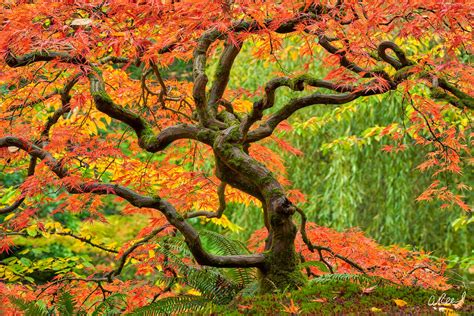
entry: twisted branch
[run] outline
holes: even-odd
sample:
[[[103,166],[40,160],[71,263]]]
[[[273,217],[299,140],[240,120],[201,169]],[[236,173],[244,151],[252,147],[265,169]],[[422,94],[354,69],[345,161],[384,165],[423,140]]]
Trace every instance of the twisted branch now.
[[[80,182],[73,187],[67,186],[66,189],[69,193],[74,194],[91,193],[99,195],[108,195],[112,194],[124,199],[134,206],[141,208],[143,207],[156,209],[162,213],[167,219],[169,223],[175,227],[182,233],[189,248],[194,257],[199,264],[217,267],[261,267],[264,262],[264,255],[260,254],[246,255],[239,255],[221,256],[210,254],[204,250],[198,233],[175,209],[169,202],[158,197],[151,197],[142,195],[120,185],[114,184],[108,184],[97,182]],[[16,137],[8,136],[0,139],[0,147],[15,146],[25,151],[30,155],[44,161],[47,166],[60,178],[64,178],[72,174],[57,160],[48,152],[34,144]]]
[[[301,222],[300,231],[303,241],[311,252],[314,252],[314,250],[317,250],[321,261],[327,266],[331,273],[334,273],[332,266],[325,260],[323,256],[322,251],[327,251],[333,256],[342,260],[362,273],[366,274],[365,269],[361,267],[361,266],[350,259],[346,257],[336,253],[331,249],[327,247],[317,245],[313,245],[309,239],[306,232],[306,226],[307,218],[304,212],[296,206],[296,211],[300,214],[301,218]]]

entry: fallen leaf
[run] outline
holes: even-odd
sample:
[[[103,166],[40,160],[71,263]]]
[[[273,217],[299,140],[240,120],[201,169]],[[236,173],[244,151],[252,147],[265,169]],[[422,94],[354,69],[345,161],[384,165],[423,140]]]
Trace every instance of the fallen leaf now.
[[[250,309],[253,307],[250,305],[238,305],[238,308],[243,309]]]
[[[381,311],[383,310],[376,307],[373,307],[370,309],[372,312],[377,312],[375,313],[379,312],[383,312]]]
[[[365,288],[363,288],[362,291],[363,294],[367,294],[371,293],[375,290],[377,286],[376,285],[371,287]]]
[[[461,315],[454,310],[449,308],[443,307],[434,307],[434,309],[438,311],[443,313],[444,315],[449,316],[456,316]]]
[[[290,299],[290,304],[287,306],[283,304],[281,304],[283,307],[285,312],[291,314],[298,314],[300,310],[300,308],[295,304],[294,303],[293,299]]]
[[[313,302],[317,302],[324,303],[328,301],[327,298],[317,298],[312,300]]]
[[[73,20],[70,25],[73,26],[82,26],[91,24],[93,22],[92,19],[86,18],[78,18]]]
[[[403,307],[407,305],[408,303],[406,301],[399,299],[393,299],[393,300],[398,307]]]

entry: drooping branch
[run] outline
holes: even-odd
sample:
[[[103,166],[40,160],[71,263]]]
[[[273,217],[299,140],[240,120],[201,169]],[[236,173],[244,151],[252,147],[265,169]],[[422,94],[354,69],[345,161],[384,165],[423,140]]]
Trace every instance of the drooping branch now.
[[[105,91],[105,85],[99,71],[91,71],[88,75],[90,82],[90,86],[91,94],[94,100],[97,109],[105,114],[126,124],[132,128],[137,135],[140,147],[150,152],[156,152],[164,149],[171,143],[179,139],[191,139],[198,140],[209,145],[212,140],[212,131],[189,124],[180,124],[163,129],[156,137],[150,125],[144,118],[137,114],[116,104]]]
[[[81,182],[72,186],[65,186],[66,190],[72,194],[76,194],[91,193],[101,195],[108,195],[112,194],[124,199],[134,206],[141,208],[145,207],[155,209],[161,212],[167,219],[169,223],[175,227],[182,233],[189,248],[194,257],[199,264],[217,267],[262,267],[265,258],[263,254],[221,256],[210,254],[204,250],[198,233],[175,209],[169,202],[158,197],[150,197],[139,194],[130,189],[120,185],[95,182]],[[53,171],[60,179],[71,175],[69,171],[57,160],[48,152],[36,145],[20,138],[11,136],[0,138],[0,148],[4,147],[13,146],[17,147],[25,151],[30,155],[44,161],[51,171]]]
[[[58,95],[60,96],[64,108],[65,99],[69,95],[72,88],[78,81],[80,77],[80,73],[72,77],[64,86],[63,88],[59,89],[54,89],[53,91],[34,100],[15,105],[9,107],[7,111],[15,111],[19,109],[24,108],[30,107],[48,100]]]
[[[143,245],[165,229],[171,225],[167,224],[162,226],[155,229],[146,236],[131,246],[120,256],[119,261],[118,267],[107,276],[111,277],[119,275],[120,275],[125,265],[126,261],[128,257],[134,250]]]
[[[94,242],[89,238],[84,237],[77,235],[74,234],[70,232],[58,232],[53,231],[49,232],[49,233],[57,235],[62,236],[70,237],[80,241],[92,247],[111,253],[117,253],[119,252],[115,250],[96,243]],[[0,236],[15,236],[32,237],[25,232],[0,232]],[[39,237],[42,235],[38,235],[35,237]]]
[[[321,261],[327,266],[329,270],[333,273],[332,266],[325,260],[323,256],[322,251],[328,251],[331,255],[344,261],[356,269],[365,274],[366,272],[364,268],[363,268],[352,260],[346,257],[336,253],[331,249],[327,247],[312,244],[307,235],[306,230],[306,226],[307,218],[304,212],[300,209],[296,207],[296,211],[301,215],[301,222],[300,231],[303,241],[307,246],[310,251],[313,252],[317,249]]]
[[[19,104],[13,105],[9,107],[8,108],[9,111],[15,111],[19,109],[31,107],[48,100],[61,93],[59,92],[61,91],[55,90],[53,91],[40,97],[40,98],[30,101]]]
[[[57,91],[61,97],[61,107],[54,112],[48,119],[41,133],[41,138],[35,142],[41,147],[44,147],[44,144],[49,141],[49,136],[50,130],[58,121],[61,116],[66,113],[70,111],[70,101],[71,97],[70,93],[75,84],[77,83],[80,77],[80,74],[75,74],[65,85],[62,89]],[[16,201],[9,206],[0,209],[0,214],[4,214],[9,213],[14,211],[21,206],[25,199],[25,196],[22,194]],[[31,157],[27,173],[27,178],[33,176],[34,174],[37,162],[37,157]]]
[[[330,53],[339,57],[339,61],[340,65],[349,70],[356,73],[361,75],[362,77],[367,78],[374,77],[374,73],[369,70],[363,68],[348,59],[344,50],[339,49],[333,45],[332,45],[330,40],[327,36],[323,35],[318,35],[320,46]]]
[[[24,201],[26,197],[22,196],[21,197],[14,201],[12,204],[2,208],[0,208],[0,215],[9,213],[14,211],[20,207]],[[36,161],[36,159],[31,159],[30,161],[30,165],[33,161]],[[33,174],[29,174],[28,172],[27,176],[31,176]]]

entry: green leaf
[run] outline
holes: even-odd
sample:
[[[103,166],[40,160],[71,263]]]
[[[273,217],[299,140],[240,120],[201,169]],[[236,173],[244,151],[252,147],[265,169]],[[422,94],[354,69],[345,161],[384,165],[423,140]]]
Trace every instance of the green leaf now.
[[[29,226],[26,230],[27,234],[32,237],[36,237],[38,233],[37,228],[38,227],[33,226]]]
[[[24,265],[28,267],[30,267],[32,263],[31,260],[30,260],[27,258],[24,257],[20,259],[20,262]]]

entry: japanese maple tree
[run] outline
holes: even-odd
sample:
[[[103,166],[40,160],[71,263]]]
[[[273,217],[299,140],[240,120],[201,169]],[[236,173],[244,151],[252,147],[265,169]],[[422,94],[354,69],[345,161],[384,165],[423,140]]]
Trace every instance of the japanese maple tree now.
[[[182,235],[195,261],[201,265],[223,268],[258,268],[264,281],[279,289],[301,286],[306,280],[299,268],[300,252],[309,260],[320,260],[331,272],[338,263],[342,272],[373,273],[390,279],[393,273],[375,268],[391,266],[404,275],[391,281],[402,283],[416,273],[430,273],[421,271],[425,261],[391,262],[390,254],[365,239],[363,251],[354,241],[364,239],[355,232],[339,235],[311,226],[307,234],[305,213],[295,205],[302,197],[298,190],[290,190],[280,156],[265,145],[275,141],[283,150],[299,153],[274,132],[291,128],[286,120],[299,110],[308,107],[335,107],[363,98],[397,92],[413,110],[408,113],[410,124],[403,129],[386,128],[379,133],[393,137],[398,145],[388,146],[383,150],[396,152],[404,149],[402,138],[409,137],[415,145],[428,146],[430,153],[420,169],[433,172],[433,184],[418,198],[422,200],[438,198],[469,211],[459,192],[465,187],[449,188],[441,184],[443,173],[461,173],[463,164],[469,163],[469,126],[458,122],[474,108],[472,54],[472,5],[467,1],[410,0],[236,1],[163,0],[159,1],[42,1],[5,1],[1,4],[0,73],[2,100],[0,119],[0,159],[4,170],[17,171],[27,169],[27,176],[17,192],[14,201],[0,210],[6,217],[1,226],[1,249],[6,250],[11,246],[13,233],[20,233],[30,226],[41,203],[55,201],[58,205],[55,211],[90,212],[90,219],[105,219],[99,210],[105,197],[116,196],[119,203],[127,203],[121,212],[149,214],[150,224],[141,231],[137,243],[124,245],[117,253],[119,260],[115,270],[103,269],[90,278],[91,282],[115,282],[130,256],[139,247],[149,245],[155,237],[177,231]],[[206,250],[190,219],[201,218],[231,225],[225,217],[226,200],[238,202],[253,200],[261,204],[263,229],[254,239],[254,254],[216,255]],[[276,53],[289,36],[305,43],[301,51],[301,68],[293,73],[277,74],[256,92],[228,88],[229,78],[242,46],[253,42],[257,47],[255,58],[277,62]],[[192,80],[163,73],[179,60],[192,63]],[[310,65],[323,57],[325,77],[317,78],[308,70]],[[299,94],[285,104],[279,101],[278,92],[285,89]],[[296,240],[298,229],[294,222],[295,213],[301,216],[300,239]],[[35,226],[40,231],[47,230],[38,217]],[[402,250],[394,250],[399,258],[407,258]],[[51,188],[60,189],[58,194],[50,194]]]

